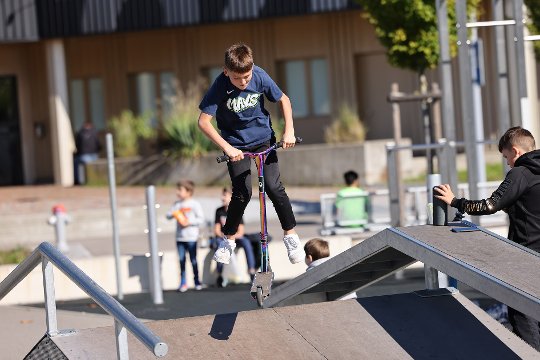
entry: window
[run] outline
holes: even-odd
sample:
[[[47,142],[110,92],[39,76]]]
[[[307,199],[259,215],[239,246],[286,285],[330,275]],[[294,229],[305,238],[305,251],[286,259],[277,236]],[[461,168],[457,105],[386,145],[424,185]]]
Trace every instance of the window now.
[[[130,104],[131,109],[138,115],[147,114],[151,115],[151,123],[153,127],[157,127],[159,120],[163,121],[172,113],[176,92],[176,79],[173,72],[161,72],[157,73],[149,72],[143,72],[135,74],[129,76]]]
[[[293,114],[295,117],[324,116],[330,114],[330,106],[327,61],[324,59],[306,59],[298,60],[286,61],[279,65],[283,89],[290,98],[293,105]]]
[[[79,79],[75,78],[70,81],[70,115],[73,128],[74,131],[80,129],[85,121],[91,121],[97,130],[101,130],[105,129],[105,110],[104,99],[103,82],[101,78],[93,78]]]

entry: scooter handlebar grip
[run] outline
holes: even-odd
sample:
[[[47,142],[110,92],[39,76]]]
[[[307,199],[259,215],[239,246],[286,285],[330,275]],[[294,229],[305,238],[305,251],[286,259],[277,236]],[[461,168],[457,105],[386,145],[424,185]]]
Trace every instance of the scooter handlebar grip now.
[[[281,148],[283,145],[283,140],[279,142],[278,141],[276,148]],[[296,143],[300,143],[304,140],[302,138],[298,137],[296,137]]]
[[[216,159],[217,163],[226,162],[230,160],[229,156],[228,155],[224,155],[222,156],[218,156]]]

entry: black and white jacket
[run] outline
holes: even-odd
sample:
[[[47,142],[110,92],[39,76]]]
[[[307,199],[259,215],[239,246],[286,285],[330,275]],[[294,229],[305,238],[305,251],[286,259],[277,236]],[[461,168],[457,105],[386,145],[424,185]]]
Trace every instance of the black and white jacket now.
[[[516,161],[513,168],[508,172],[504,180],[489,198],[480,200],[469,200],[464,198],[460,199],[454,198],[451,203],[452,207],[457,208],[460,212],[472,215],[483,215],[492,214],[500,210],[507,212],[510,218],[510,222],[508,238],[513,241],[536,251],[540,252],[540,150],[534,150],[519,157]]]

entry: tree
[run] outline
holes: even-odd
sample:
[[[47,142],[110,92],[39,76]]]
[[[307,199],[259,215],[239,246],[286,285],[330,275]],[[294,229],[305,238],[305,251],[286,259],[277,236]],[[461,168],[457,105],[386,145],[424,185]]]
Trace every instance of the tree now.
[[[365,15],[368,20],[375,28],[376,34],[382,45],[388,49],[387,56],[390,64],[396,67],[414,71],[421,75],[428,69],[437,67],[439,60],[439,46],[436,9],[434,0],[358,0],[365,10]],[[453,57],[457,52],[457,31],[455,25],[456,21],[454,0],[449,0],[448,5],[450,53]],[[478,8],[479,0],[467,0],[467,5],[470,12]]]

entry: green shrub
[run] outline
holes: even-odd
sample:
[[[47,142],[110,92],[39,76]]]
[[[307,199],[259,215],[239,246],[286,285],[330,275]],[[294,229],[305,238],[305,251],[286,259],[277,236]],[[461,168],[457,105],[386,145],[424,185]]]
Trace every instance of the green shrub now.
[[[274,131],[276,139],[277,142],[281,141],[282,136],[284,131],[285,123],[284,119],[280,117],[281,118],[279,118],[272,120],[272,127]]]
[[[165,151],[165,155],[172,158],[196,158],[218,148],[210,141],[198,127],[198,119],[200,112],[198,107],[202,94],[203,85],[200,81],[195,83],[191,83],[185,91],[177,87],[176,95],[169,100],[172,105],[172,109],[171,113],[165,120],[163,126],[163,131]],[[214,127],[215,125],[214,120],[212,120]]]
[[[14,249],[4,251],[0,251],[0,265],[11,264],[18,264],[24,260],[31,252],[30,250],[20,246],[19,246]]]
[[[151,119],[151,115],[147,113],[136,117],[131,110],[124,110],[121,114],[110,119],[109,124],[109,128],[112,132],[114,136],[114,148],[116,156],[123,157],[135,156],[139,154],[139,144],[141,139],[152,139],[156,137],[156,132],[150,124]]]
[[[356,113],[348,105],[341,105],[338,116],[332,123],[332,124],[325,129],[325,139],[327,143],[342,143],[363,142],[366,137],[367,129]]]

